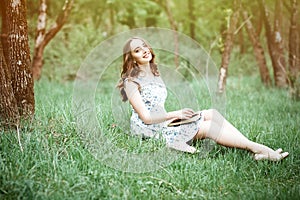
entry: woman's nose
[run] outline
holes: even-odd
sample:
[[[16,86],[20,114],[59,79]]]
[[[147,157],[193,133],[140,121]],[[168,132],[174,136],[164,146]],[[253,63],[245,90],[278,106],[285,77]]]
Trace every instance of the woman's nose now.
[[[142,47],[142,49],[144,52],[148,51],[148,48],[146,47]]]

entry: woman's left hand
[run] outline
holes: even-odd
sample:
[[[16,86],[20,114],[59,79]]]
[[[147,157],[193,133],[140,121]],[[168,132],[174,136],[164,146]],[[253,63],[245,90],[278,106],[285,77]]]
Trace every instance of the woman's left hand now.
[[[192,109],[188,108],[183,108],[185,109],[179,110],[180,112],[180,116],[177,118],[184,119],[188,119],[192,117],[195,113]]]

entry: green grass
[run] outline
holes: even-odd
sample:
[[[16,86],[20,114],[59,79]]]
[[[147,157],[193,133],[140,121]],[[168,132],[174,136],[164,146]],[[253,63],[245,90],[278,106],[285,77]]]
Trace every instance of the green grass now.
[[[72,83],[56,83],[42,80],[35,85],[36,103],[36,117],[32,123],[20,128],[22,151],[18,141],[17,134],[13,131],[0,133],[0,199],[300,199],[300,153],[299,146],[300,114],[300,102],[294,102],[288,96],[287,91],[273,88],[264,88],[260,83],[258,78],[252,77],[243,78],[229,78],[226,97],[226,117],[250,139],[276,148],[280,147],[290,152],[290,156],[282,162],[254,161],[250,153],[245,151],[216,146],[205,157],[197,155],[183,154],[171,164],[156,171],[141,173],[130,173],[116,170],[104,164],[93,157],[86,148],[79,137],[71,107],[73,87]],[[137,138],[122,134],[120,127],[111,125],[117,123],[112,117],[109,106],[110,100],[109,94],[101,94],[97,100],[102,107],[97,106],[98,111],[103,113],[99,119],[107,137],[112,140],[114,145],[130,152],[149,152],[157,150],[163,145],[158,141],[142,141]],[[209,106],[210,102],[206,100],[202,107]],[[202,92],[203,97],[207,98],[207,94]],[[203,142],[195,144],[200,147]]]

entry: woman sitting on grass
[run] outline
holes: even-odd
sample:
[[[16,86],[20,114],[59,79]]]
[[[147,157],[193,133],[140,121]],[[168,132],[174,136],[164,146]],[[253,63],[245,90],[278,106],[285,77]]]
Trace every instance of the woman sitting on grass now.
[[[153,137],[157,138],[161,136],[164,138],[168,147],[185,152],[195,153],[197,149],[189,145],[189,141],[209,138],[224,146],[249,150],[254,153],[254,160],[265,160],[278,161],[288,156],[288,152],[282,152],[282,149],[274,150],[266,146],[249,140],[217,111],[213,109],[194,112],[191,108],[187,108],[170,112],[165,111],[164,107],[164,103],[167,96],[167,90],[160,76],[157,66],[154,61],[155,55],[151,47],[142,38],[134,37],[127,41],[123,49],[123,68],[121,74],[121,79],[118,86],[122,95],[123,101],[129,100],[132,108],[132,115],[130,120],[130,124],[132,134],[139,135],[143,137]],[[175,119],[191,119],[194,115],[199,115],[196,121],[178,126],[168,126],[169,122]]]

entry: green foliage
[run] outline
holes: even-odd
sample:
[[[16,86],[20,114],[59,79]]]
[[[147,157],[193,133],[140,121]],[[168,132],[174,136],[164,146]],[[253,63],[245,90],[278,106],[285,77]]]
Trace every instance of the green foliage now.
[[[161,7],[162,2],[154,0],[143,0],[139,1],[123,0],[75,0],[73,7],[67,23],[54,39],[50,43],[46,48],[44,56],[44,63],[43,76],[52,79],[61,80],[67,77],[73,77],[80,65],[82,61],[88,54],[90,50],[102,41],[115,34],[134,28],[139,28],[149,26],[154,26],[164,28],[172,28],[165,10]],[[232,11],[233,6],[231,1],[213,1],[201,0],[193,1],[193,11],[189,10],[188,1],[168,0],[172,15],[178,27],[178,31],[187,35],[191,34],[191,24],[195,24],[195,40],[209,52],[216,63],[220,63],[222,47],[222,33],[228,23],[228,17]],[[240,56],[238,51],[233,51],[229,70],[232,75],[241,75],[258,74],[258,68],[253,58],[253,52],[247,49],[252,49],[251,45],[244,31],[244,39],[242,44],[236,38],[235,47],[243,44],[247,52]],[[31,45],[33,48],[39,5],[39,0],[27,1],[29,32]],[[64,1],[47,1],[48,8],[48,29],[55,21],[57,16],[61,11]],[[261,19],[257,13],[259,9],[258,4],[255,0],[251,2],[242,0],[243,9],[247,10],[252,16],[254,26],[258,26]],[[284,30],[284,37],[287,38],[289,28],[288,24],[290,13],[284,8],[283,20]],[[268,8],[273,13],[275,4],[273,0],[265,1]],[[194,16],[194,20],[191,16],[191,11]],[[267,42],[261,37],[263,43]]]
[[[103,34],[100,30],[96,30],[92,27],[88,25],[76,25],[72,26],[68,25],[65,25],[62,30],[56,36],[48,45],[45,50],[44,56],[44,60],[43,73],[42,77],[57,81],[62,81],[70,79],[74,79],[78,69],[85,58],[95,46],[99,44],[104,38]]]
[[[71,106],[73,86],[73,82],[67,82],[60,84],[43,79],[35,85],[36,101],[36,116],[33,123],[20,128],[22,152],[18,143],[18,139],[14,131],[0,133],[0,199],[300,199],[300,186],[299,134],[299,102],[290,101],[286,91],[277,89],[267,89],[263,88],[256,77],[229,78],[225,115],[233,124],[252,140],[263,143],[274,148],[280,147],[290,152],[290,156],[283,161],[277,163],[265,161],[258,162],[253,160],[249,152],[217,146],[206,156],[184,154],[169,166],[153,172],[136,174],[117,171],[104,165],[93,157],[84,147],[76,127],[75,118],[71,112]],[[137,153],[157,150],[161,144],[155,141],[142,140],[127,135],[120,131],[117,126],[112,126],[115,122],[109,110],[111,89],[95,98],[100,121],[104,122],[107,136],[113,139],[118,147]],[[201,106],[205,108],[210,106],[204,87],[199,90],[199,102],[205,101]],[[115,82],[101,84],[106,88],[114,88]],[[203,144],[203,140],[195,144],[199,149]],[[170,102],[169,108],[177,106]]]
[[[74,3],[71,13],[66,24],[63,28],[45,49],[44,58],[43,77],[58,80],[63,80],[74,76],[82,61],[95,46],[110,36],[117,33],[128,30],[130,28],[136,28],[148,26],[154,26],[164,28],[171,28],[166,12],[157,1],[144,0],[140,1],[120,0],[77,0]],[[179,31],[188,35],[190,34],[190,24],[195,23],[196,40],[206,49],[211,51],[217,63],[220,60],[219,47],[214,44],[220,37],[222,24],[225,24],[226,10],[231,9],[231,3],[227,1],[208,1],[202,0],[193,2],[195,21],[189,17],[188,1],[170,1],[170,7],[173,17],[177,24]],[[34,41],[39,5],[39,1],[36,0],[27,2],[30,43],[33,50]],[[64,1],[47,1],[47,30],[53,25],[58,15],[62,9]]]

